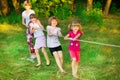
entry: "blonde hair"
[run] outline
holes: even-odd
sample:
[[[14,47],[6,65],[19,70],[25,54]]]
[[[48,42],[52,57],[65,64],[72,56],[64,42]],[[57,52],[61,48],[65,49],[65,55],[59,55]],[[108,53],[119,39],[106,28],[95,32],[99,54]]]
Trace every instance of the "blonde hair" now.
[[[51,25],[52,20],[54,20],[54,18],[57,22],[57,26],[59,23],[59,21],[57,17],[53,16],[49,18],[48,21],[48,25]]]
[[[73,26],[78,26],[80,31],[82,31],[82,27],[80,23],[76,21],[73,21],[72,23],[68,25],[68,28],[70,31]]]
[[[29,0],[25,0],[23,4],[24,9],[26,5],[30,5],[28,6],[32,7],[32,5],[30,1]]]

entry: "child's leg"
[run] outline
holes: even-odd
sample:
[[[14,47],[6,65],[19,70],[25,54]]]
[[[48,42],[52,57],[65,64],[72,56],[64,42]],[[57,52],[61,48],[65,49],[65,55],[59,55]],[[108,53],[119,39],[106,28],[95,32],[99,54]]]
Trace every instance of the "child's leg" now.
[[[75,72],[77,76],[78,66],[78,62],[75,62]]]
[[[76,52],[74,51],[69,51],[70,53],[70,55],[72,59],[72,74],[74,78],[78,78],[77,74],[77,70],[78,66],[76,60],[77,60],[76,56]]]
[[[59,67],[59,68],[61,72],[65,72],[63,68],[62,69],[62,65],[59,57],[58,52],[54,51],[56,52],[53,52],[54,57],[58,67]]]
[[[63,56],[62,51],[58,51],[58,55],[62,66],[63,63]]]
[[[75,67],[76,59],[74,58],[72,58],[72,74],[73,76],[76,75],[76,71]]]
[[[75,70],[77,76],[78,67],[78,64],[80,60],[80,51],[76,51],[76,59]]]
[[[37,59],[38,64],[36,66],[42,65],[41,64],[41,62],[39,53],[39,49],[35,49],[35,51]]]
[[[47,53],[44,47],[43,46],[42,51],[46,60],[46,65],[49,65],[50,63],[50,61]]]
[[[27,41],[29,46],[30,54],[31,58],[35,58],[36,57],[34,48],[32,40],[33,39],[28,37]]]
[[[77,63],[75,58],[73,58],[72,63],[72,74],[74,78],[79,78],[77,74],[78,66],[78,61]]]

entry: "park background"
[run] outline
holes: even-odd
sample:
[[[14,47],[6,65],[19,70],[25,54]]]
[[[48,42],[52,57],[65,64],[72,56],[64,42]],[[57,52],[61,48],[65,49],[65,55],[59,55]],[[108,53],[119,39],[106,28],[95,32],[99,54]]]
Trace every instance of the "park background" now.
[[[0,80],[76,80],[72,77],[71,72],[71,62],[70,57],[68,51],[68,45],[69,41],[66,41],[61,38],[60,39],[63,49],[64,61],[64,65],[63,65],[65,69],[68,73],[66,75],[62,75],[59,71],[54,59],[47,47],[47,51],[51,61],[51,65],[50,66],[46,66],[45,64],[45,60],[43,56],[40,51],[40,53],[42,64],[42,66],[37,68],[33,66],[37,63],[33,63],[26,60],[29,56],[29,52],[27,43],[26,42],[25,28],[26,27],[22,26],[21,20],[22,22],[21,14],[23,10],[24,10],[22,5],[23,5],[24,0],[0,0]],[[60,21],[59,27],[60,26],[61,27],[63,35],[66,35],[68,30],[66,26],[74,20],[78,20],[81,24],[83,28],[84,34],[81,38],[82,40],[86,40],[95,42],[99,42],[103,43],[112,44],[120,46],[120,0],[30,0],[32,4],[32,9],[36,11],[35,12],[38,18],[44,26],[45,29],[46,27],[48,22],[48,18],[53,15],[58,17]],[[115,47],[100,45],[93,44],[81,42],[81,61],[79,65],[78,73],[80,77],[77,80],[119,80],[120,78],[120,47]]]

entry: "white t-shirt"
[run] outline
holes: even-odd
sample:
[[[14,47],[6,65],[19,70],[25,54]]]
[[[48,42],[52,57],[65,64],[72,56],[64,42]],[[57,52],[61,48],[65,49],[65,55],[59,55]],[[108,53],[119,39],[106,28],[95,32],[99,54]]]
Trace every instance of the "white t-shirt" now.
[[[50,49],[51,48],[57,47],[61,45],[59,41],[58,36],[51,36],[47,35],[47,45]],[[51,34],[57,35],[59,30],[62,30],[58,27],[57,27],[54,29],[53,30],[51,26],[47,26],[47,32],[49,30]]]
[[[37,37],[43,36],[44,34],[41,28],[37,22],[35,23],[31,23],[28,25],[32,28],[37,27],[39,29],[35,30],[34,35],[35,39]]]
[[[30,10],[29,14],[26,14],[26,11],[23,11],[22,14],[22,18],[26,19],[25,20],[26,27],[28,27],[28,24],[30,20],[30,16],[31,14],[35,14],[34,10]]]

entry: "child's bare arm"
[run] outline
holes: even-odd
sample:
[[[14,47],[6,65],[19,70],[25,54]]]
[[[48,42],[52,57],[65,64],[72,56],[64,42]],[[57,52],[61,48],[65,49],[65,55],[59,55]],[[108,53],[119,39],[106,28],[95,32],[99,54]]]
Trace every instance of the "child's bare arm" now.
[[[47,32],[48,36],[53,36],[49,29],[47,29]]]
[[[35,30],[39,29],[36,27],[32,28],[31,26],[30,29],[30,34],[32,34],[36,31]]]
[[[44,27],[39,20],[38,23],[42,30],[45,31]]]
[[[23,16],[22,18],[22,25],[25,26],[26,26]]]
[[[64,40],[71,40],[73,39],[69,37],[69,34],[67,34],[64,38]]]
[[[73,40],[77,40],[81,35],[82,34],[79,34],[73,38]]]
[[[62,34],[60,30],[58,32],[58,36],[61,37],[62,37]]]

